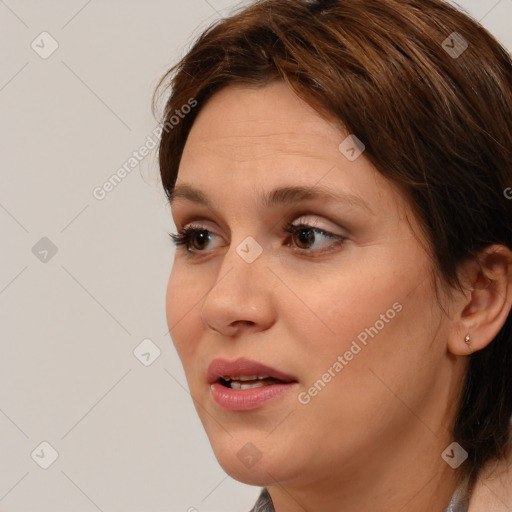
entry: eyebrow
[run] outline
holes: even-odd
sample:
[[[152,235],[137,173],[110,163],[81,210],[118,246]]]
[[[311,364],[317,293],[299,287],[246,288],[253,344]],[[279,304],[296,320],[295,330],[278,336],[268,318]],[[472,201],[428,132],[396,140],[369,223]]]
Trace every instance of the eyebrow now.
[[[299,203],[303,201],[314,200],[325,202],[334,202],[343,203],[365,209],[373,215],[373,211],[363,199],[359,196],[345,192],[331,190],[331,189],[321,185],[315,185],[314,187],[292,186],[281,187],[270,191],[261,193],[258,201],[265,207],[274,207],[284,204],[288,205]],[[188,184],[184,183],[175,186],[169,197],[169,201],[172,206],[177,199],[182,198],[205,206],[210,209],[215,209],[212,201],[200,190]]]

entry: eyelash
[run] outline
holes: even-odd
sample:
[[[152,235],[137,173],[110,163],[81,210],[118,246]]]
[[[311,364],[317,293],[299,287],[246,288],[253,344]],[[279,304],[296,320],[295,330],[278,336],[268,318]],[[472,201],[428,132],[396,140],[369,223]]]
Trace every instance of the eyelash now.
[[[208,230],[199,226],[188,226],[178,232],[178,234],[168,233],[176,247],[184,245],[188,255],[194,256],[207,251],[190,250],[189,244],[191,240],[197,233],[202,232],[212,233]],[[345,242],[346,238],[313,226],[302,223],[300,224],[288,224],[284,229],[285,232],[292,235],[297,234],[302,230],[310,230],[323,235],[329,238],[336,239],[335,245],[336,247],[341,245]],[[318,251],[293,247],[293,250],[302,254],[321,253],[331,251],[329,249]]]

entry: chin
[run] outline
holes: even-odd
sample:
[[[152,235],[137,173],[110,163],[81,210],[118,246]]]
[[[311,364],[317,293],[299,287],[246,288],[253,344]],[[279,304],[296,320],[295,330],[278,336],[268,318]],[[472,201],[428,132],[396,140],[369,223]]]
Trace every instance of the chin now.
[[[224,432],[220,438],[213,439],[209,437],[216,458],[223,470],[233,478],[245,484],[262,487],[293,478],[292,473],[297,472],[298,462],[289,456],[294,452],[292,447],[288,447],[286,440],[276,437],[271,443],[265,438],[267,434],[244,436],[238,435],[230,436]],[[247,440],[252,438],[253,441]]]

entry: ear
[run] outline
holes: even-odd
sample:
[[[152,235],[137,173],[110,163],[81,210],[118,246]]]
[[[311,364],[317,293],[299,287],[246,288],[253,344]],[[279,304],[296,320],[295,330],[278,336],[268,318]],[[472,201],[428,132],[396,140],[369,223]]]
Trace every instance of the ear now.
[[[476,257],[463,263],[459,269],[459,276],[466,292],[458,301],[453,316],[453,323],[448,342],[448,348],[454,355],[468,355],[484,348],[494,339],[505,323],[510,313],[512,304],[512,251],[505,246],[496,244],[487,247],[478,253]],[[470,338],[469,344],[465,342],[467,334]]]

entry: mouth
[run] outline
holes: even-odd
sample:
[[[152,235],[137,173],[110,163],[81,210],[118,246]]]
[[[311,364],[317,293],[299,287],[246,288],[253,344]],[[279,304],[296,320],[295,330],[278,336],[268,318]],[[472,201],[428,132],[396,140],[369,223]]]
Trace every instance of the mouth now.
[[[248,389],[252,389],[267,386],[278,384],[283,384],[288,382],[279,379],[260,375],[250,375],[252,376],[226,377],[221,377],[217,380],[220,384],[228,388],[241,390]]]
[[[208,366],[207,377],[213,399],[222,409],[232,411],[247,411],[261,407],[268,402],[283,396],[298,385],[298,380],[293,376],[261,363],[243,358],[232,361],[221,359],[216,359]]]
[[[298,382],[295,377],[267,365],[251,360],[244,358],[239,358],[233,361],[223,359],[215,359],[209,366],[207,372],[207,380],[210,385],[216,382],[232,389],[247,389],[285,383]]]

